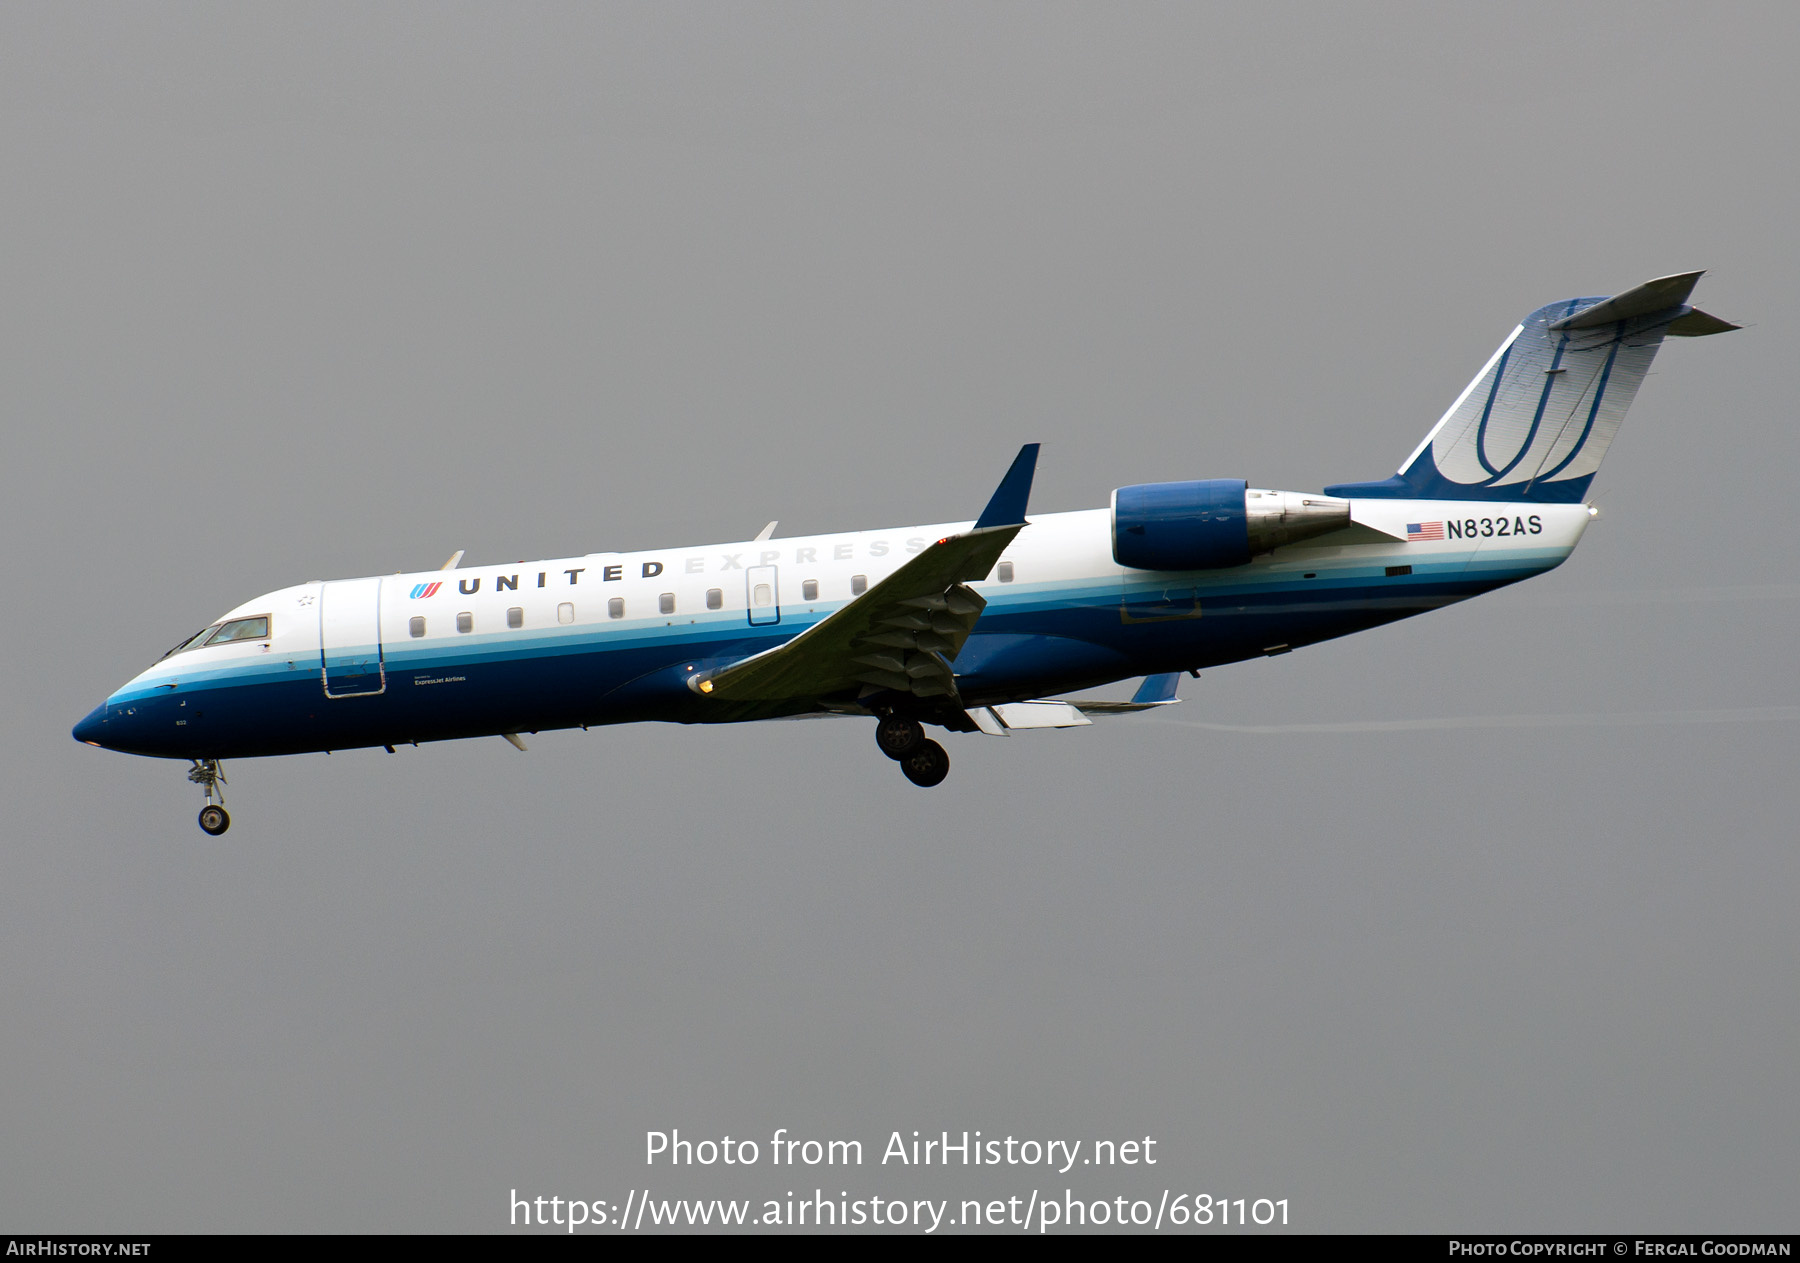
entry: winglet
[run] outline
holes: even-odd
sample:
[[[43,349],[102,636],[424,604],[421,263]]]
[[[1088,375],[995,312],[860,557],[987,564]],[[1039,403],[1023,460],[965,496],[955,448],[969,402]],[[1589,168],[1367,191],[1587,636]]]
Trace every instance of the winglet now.
[[[1146,677],[1130,701],[1082,700],[1068,703],[1086,716],[1109,716],[1134,714],[1178,703],[1180,699],[1176,696],[1180,673],[1167,673]],[[1020,726],[1005,720],[1011,727]]]
[[[993,527],[1023,524],[1040,445],[1036,442],[1023,445],[1002,481],[974,526],[976,530]]]
[[[1156,705],[1176,700],[1177,688],[1181,677],[1180,672],[1146,676],[1131,700],[1136,705]]]

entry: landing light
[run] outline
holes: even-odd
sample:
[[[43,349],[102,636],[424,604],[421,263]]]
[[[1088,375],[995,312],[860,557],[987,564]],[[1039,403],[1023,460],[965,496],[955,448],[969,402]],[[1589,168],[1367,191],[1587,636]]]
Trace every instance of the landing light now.
[[[1593,505],[1586,506],[1588,516],[1592,519],[1597,519],[1600,515],[1600,511],[1598,507]]]
[[[702,680],[699,684],[699,688],[702,693],[710,693],[713,689],[713,685],[711,680]]]

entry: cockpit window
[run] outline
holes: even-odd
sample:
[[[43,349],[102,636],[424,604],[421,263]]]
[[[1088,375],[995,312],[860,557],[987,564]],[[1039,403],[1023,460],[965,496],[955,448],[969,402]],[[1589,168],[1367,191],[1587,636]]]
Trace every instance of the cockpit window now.
[[[219,625],[215,624],[204,629],[198,633],[179,642],[164,654],[163,659],[172,656],[187,649],[195,647],[204,641]]]
[[[221,625],[205,643],[209,645],[214,645],[237,641],[267,639],[269,635],[269,616],[256,616],[254,617],[232,620]]]

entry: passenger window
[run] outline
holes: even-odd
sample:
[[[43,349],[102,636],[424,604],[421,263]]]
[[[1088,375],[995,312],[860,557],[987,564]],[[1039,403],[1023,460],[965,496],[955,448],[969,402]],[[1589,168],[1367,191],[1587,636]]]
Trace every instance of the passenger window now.
[[[266,639],[269,637],[269,620],[266,615],[226,622],[207,640],[207,644],[220,644],[236,641]]]
[[[866,575],[858,574],[851,577],[851,591],[853,595],[861,595],[866,591],[868,584]]]
[[[814,601],[818,600],[819,585],[816,579],[803,580],[802,587],[802,599],[808,601]]]
[[[518,630],[523,624],[523,607],[510,607],[507,611],[507,627]]]
[[[675,593],[662,593],[659,597],[659,613],[666,615],[674,613],[675,609]]]
[[[997,568],[997,579],[1003,583],[1011,583],[1014,579],[1014,564],[1010,561],[1001,561]]]
[[[457,614],[456,619],[456,628],[459,633],[468,633],[473,631],[473,613],[464,611]]]
[[[423,637],[426,633],[426,619],[422,616],[412,616],[409,621],[409,632],[411,637],[418,638]]]
[[[722,589],[715,588],[706,590],[706,608],[710,610],[718,610],[722,608],[723,598]]]
[[[573,604],[565,602],[558,605],[557,617],[560,624],[572,624],[576,618]]]
[[[620,597],[613,597],[608,600],[608,617],[614,619],[624,618],[625,608],[624,599]]]

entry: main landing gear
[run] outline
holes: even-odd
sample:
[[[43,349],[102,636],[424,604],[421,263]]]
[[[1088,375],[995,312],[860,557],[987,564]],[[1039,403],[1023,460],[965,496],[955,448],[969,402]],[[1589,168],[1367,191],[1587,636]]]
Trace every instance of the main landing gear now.
[[[202,830],[212,836],[222,835],[230,827],[230,817],[224,806],[224,795],[221,786],[227,782],[220,763],[217,759],[195,759],[187,777],[190,781],[202,786],[206,801],[197,819]]]
[[[876,731],[877,744],[884,754],[900,763],[902,772],[913,784],[923,787],[936,786],[946,779],[949,769],[949,757],[943,747],[925,736],[923,726],[909,715],[890,714],[880,717]]]

